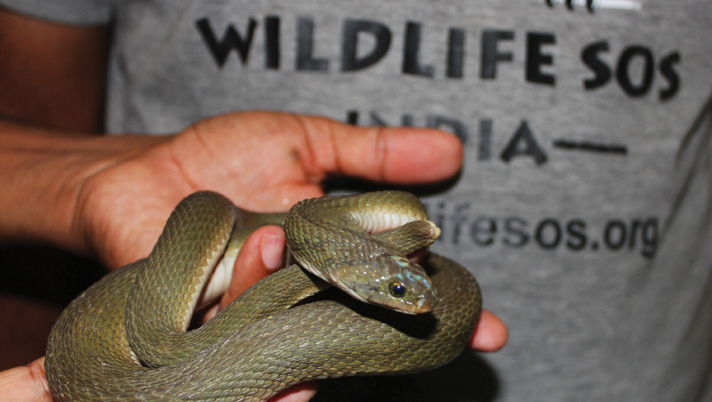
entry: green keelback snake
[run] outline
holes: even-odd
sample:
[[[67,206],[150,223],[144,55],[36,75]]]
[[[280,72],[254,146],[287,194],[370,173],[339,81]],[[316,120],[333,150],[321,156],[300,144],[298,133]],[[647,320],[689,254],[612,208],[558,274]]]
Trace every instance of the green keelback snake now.
[[[49,338],[45,366],[51,392],[58,401],[263,401],[289,386],[309,380],[356,375],[419,372],[443,365],[462,351],[475,328],[481,308],[481,297],[476,281],[462,266],[430,252],[421,261],[428,271],[409,261],[406,255],[433,242],[440,231],[428,221],[422,204],[412,195],[397,191],[304,200],[291,209],[284,224],[288,244],[299,263],[261,280],[202,327],[186,332],[192,312],[201,299],[224,290],[225,285],[206,291],[204,283],[219,274],[212,269],[223,258],[228,271],[232,270],[229,258],[255,227],[282,220],[282,216],[254,214],[238,209],[225,197],[208,191],[189,195],[174,210],[150,256],[109,274],[74,300],[62,313]],[[337,291],[315,276],[329,281],[346,292]],[[381,232],[370,236],[365,231]]]

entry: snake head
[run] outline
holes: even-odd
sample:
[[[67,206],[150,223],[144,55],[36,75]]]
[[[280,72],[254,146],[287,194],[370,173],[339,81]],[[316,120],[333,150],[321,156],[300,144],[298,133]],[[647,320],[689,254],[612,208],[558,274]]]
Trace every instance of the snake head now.
[[[340,280],[343,286],[339,286],[353,297],[364,302],[381,306],[407,314],[418,314],[430,312],[439,300],[431,281],[423,268],[403,257],[396,255],[385,254],[377,256],[366,263],[360,265],[357,270],[352,270],[350,274],[341,275]]]

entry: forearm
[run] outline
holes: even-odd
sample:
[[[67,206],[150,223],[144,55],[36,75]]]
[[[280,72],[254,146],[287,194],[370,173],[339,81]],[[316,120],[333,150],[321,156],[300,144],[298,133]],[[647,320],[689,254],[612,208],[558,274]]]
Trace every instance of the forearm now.
[[[119,140],[113,138],[74,134],[66,132],[96,133],[102,130],[103,101],[106,78],[107,28],[63,25],[35,19],[0,8],[0,54],[4,55],[0,67],[0,122],[0,241],[27,241],[52,243],[76,251],[85,251],[86,247],[73,222],[75,216],[77,191],[88,177],[118,156],[131,143],[126,138]]]
[[[106,27],[86,27],[57,24],[35,19],[0,8],[0,53],[2,60],[0,67],[0,117],[47,128],[88,132],[100,132],[103,128],[104,95],[106,83],[108,34]]]
[[[0,242],[33,242],[50,243],[77,252],[86,253],[88,248],[82,228],[77,225],[78,208],[77,197],[84,183],[99,172],[162,140],[146,136],[97,136],[56,132],[0,121],[0,210]]]

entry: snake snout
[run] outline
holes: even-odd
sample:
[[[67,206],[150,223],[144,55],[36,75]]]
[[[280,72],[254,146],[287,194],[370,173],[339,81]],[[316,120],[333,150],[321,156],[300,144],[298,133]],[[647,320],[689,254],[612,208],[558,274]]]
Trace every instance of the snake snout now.
[[[430,312],[439,300],[431,280],[420,266],[401,256],[385,254],[376,257],[369,263],[364,265],[364,271],[370,271],[371,280],[364,280],[363,276],[347,278],[341,277],[342,282],[351,289],[351,293],[355,293],[357,298],[369,303],[381,306],[408,314],[418,314]]]

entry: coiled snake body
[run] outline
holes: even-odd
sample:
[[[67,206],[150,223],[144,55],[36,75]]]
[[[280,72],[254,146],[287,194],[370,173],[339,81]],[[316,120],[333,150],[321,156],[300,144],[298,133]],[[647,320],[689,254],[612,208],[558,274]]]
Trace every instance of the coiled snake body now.
[[[457,356],[468,342],[480,314],[481,298],[476,281],[463,267],[433,253],[424,257],[431,283],[422,269],[403,256],[434,241],[434,225],[427,223],[424,209],[414,196],[400,192],[369,193],[357,196],[327,197],[299,202],[291,211],[285,223],[288,244],[301,265],[341,287],[357,299],[346,297],[298,266],[287,267],[255,285],[201,328],[186,332],[191,314],[202,295],[212,292],[203,288],[215,264],[227,249],[238,249],[240,240],[256,227],[282,218],[271,214],[263,223],[261,215],[241,211],[217,193],[203,192],[189,196],[177,206],[149,257],[107,275],[72,302],[62,314],[50,334],[45,365],[52,395],[59,401],[262,401],[291,385],[309,380],[354,375],[421,371],[439,366]],[[307,302],[299,301],[321,291],[334,295]],[[371,237],[362,230],[387,230]],[[378,211],[370,215],[374,205]]]

